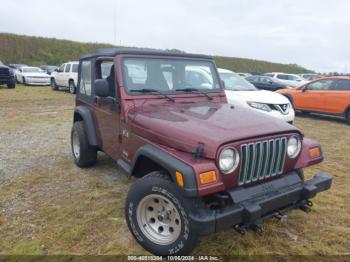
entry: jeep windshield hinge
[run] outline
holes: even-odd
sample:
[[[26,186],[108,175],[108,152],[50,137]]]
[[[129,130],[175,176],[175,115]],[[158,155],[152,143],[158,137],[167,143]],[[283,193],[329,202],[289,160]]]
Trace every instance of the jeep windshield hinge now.
[[[197,147],[192,152],[195,158],[201,158],[204,154],[204,143],[198,143]]]

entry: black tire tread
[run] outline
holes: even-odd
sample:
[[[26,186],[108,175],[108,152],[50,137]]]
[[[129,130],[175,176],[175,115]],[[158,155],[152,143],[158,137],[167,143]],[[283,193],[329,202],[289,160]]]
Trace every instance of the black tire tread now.
[[[177,189],[177,187],[172,181],[169,174],[165,171],[154,171],[139,179],[133,184],[126,198],[125,211],[126,220],[131,233],[134,234],[129,219],[127,215],[129,211],[129,203],[134,201],[131,200],[136,197],[138,197],[134,195],[140,194],[150,186],[157,185],[169,193],[178,200],[182,207],[185,212],[188,213],[188,211],[194,209],[194,203],[190,200],[181,195]],[[166,248],[161,247],[151,242],[146,238],[141,243],[135,235],[134,236],[137,242],[150,252],[156,255],[162,256],[173,255],[186,255],[190,254],[195,247],[198,239],[198,234],[193,227],[190,226],[190,235],[186,242],[185,246],[176,253],[172,254],[167,253]],[[133,221],[133,223],[137,230],[137,221]],[[138,233],[142,235],[139,228]],[[191,220],[187,214],[187,219]]]
[[[93,166],[96,162],[97,158],[97,149],[89,144],[87,136],[84,128],[84,124],[83,121],[78,121],[74,123],[71,134],[71,140],[72,142],[73,131],[77,131],[78,132],[80,147],[80,155],[79,159],[76,159],[73,152],[73,155],[76,165],[82,168]],[[71,141],[72,153],[73,151],[73,146]]]

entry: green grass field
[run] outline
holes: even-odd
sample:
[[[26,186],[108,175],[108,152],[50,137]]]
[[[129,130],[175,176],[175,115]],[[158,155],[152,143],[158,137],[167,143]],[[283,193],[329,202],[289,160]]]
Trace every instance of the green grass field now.
[[[0,88],[0,234],[0,255],[19,254],[78,254],[82,255],[113,254],[148,254],[134,240],[129,232],[124,219],[124,200],[128,190],[133,181],[126,178],[117,168],[114,162],[104,154],[99,154],[97,166],[89,169],[79,169],[73,163],[70,151],[70,131],[75,98],[68,93],[51,91],[50,87],[26,87],[18,85],[16,89],[10,90],[4,87]],[[290,211],[288,223],[281,223],[272,219],[263,225],[264,231],[262,237],[249,232],[243,237],[230,230],[203,238],[193,254],[216,255],[331,255],[350,254],[350,127],[342,119],[310,115],[306,117],[296,117],[296,124],[307,136],[321,142],[326,160],[321,164],[305,170],[308,178],[318,171],[324,171],[334,175],[334,182],[331,190],[319,195],[313,200],[314,204],[313,211],[309,214],[299,211]]]

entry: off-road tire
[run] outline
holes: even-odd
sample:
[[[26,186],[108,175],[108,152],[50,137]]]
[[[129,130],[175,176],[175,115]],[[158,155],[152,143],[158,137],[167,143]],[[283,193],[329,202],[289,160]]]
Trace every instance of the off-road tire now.
[[[7,83],[8,90],[9,89],[14,89],[16,86],[16,84],[15,80],[13,80]]]
[[[58,89],[58,87],[56,83],[54,78],[51,78],[51,88],[53,91],[57,91]]]
[[[69,83],[69,92],[72,94],[76,94],[76,87],[73,80],[70,80]]]
[[[136,181],[131,188],[128,193],[125,206],[125,216],[129,229],[139,244],[145,249],[153,254],[161,256],[176,255],[187,255],[193,250],[196,245],[198,237],[198,234],[195,229],[188,212],[195,209],[195,205],[191,200],[184,197],[179,192],[174,184],[166,173],[161,171],[157,171],[151,173]],[[138,208],[142,209],[142,203],[145,199],[154,197],[154,195],[160,199],[167,199],[176,209],[172,215],[177,215],[180,219],[174,219],[178,225],[177,232],[178,236],[174,235],[175,236],[172,243],[162,244],[156,243],[149,238],[141,229]],[[151,217],[150,221],[157,219],[156,222],[159,226],[159,218],[155,215],[155,219]],[[144,209],[147,212],[154,212],[149,210],[150,207],[146,206],[148,210]],[[167,230],[171,234],[171,227],[169,226]],[[155,211],[151,216],[154,214],[159,214]],[[160,227],[164,228],[161,223]],[[157,206],[153,208],[157,210]]]
[[[71,131],[71,148],[73,157],[76,165],[82,168],[93,166],[96,162],[97,158],[97,148],[89,144],[86,132],[85,133],[84,125],[83,121],[78,121],[73,124],[73,127]],[[79,145],[78,150],[75,146],[75,141],[80,144]],[[78,152],[77,154],[75,151],[76,149]]]

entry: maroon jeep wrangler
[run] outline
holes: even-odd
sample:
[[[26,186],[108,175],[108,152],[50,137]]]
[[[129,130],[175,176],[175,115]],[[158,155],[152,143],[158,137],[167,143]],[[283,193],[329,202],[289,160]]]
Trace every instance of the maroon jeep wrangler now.
[[[118,48],[114,49],[102,49],[80,58],[78,86],[71,139],[71,145],[75,163],[81,168],[95,165],[97,158],[97,152],[102,151],[111,157],[125,174],[138,178],[128,193],[125,205],[125,217],[130,230],[139,244],[152,253],[163,256],[189,254],[195,246],[199,236],[211,234],[223,229],[232,228],[241,233],[248,229],[260,230],[259,224],[265,219],[276,218],[283,221],[287,218],[285,212],[292,209],[299,209],[308,212],[312,204],[309,199],[331,187],[332,177],[323,173],[318,173],[310,180],[304,181],[302,168],[319,163],[323,160],[321,148],[318,143],[304,137],[300,130],[293,126],[255,111],[227,104],[223,84],[220,80],[214,61],[208,56],[139,49]]]

